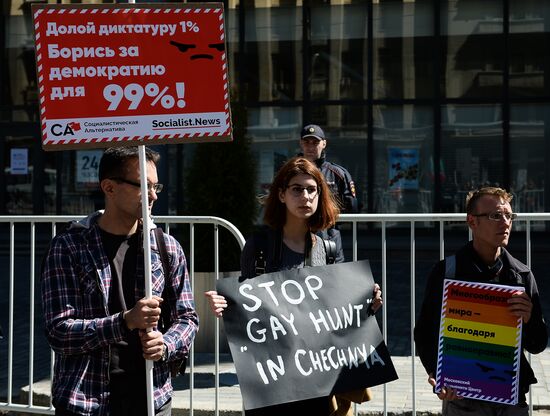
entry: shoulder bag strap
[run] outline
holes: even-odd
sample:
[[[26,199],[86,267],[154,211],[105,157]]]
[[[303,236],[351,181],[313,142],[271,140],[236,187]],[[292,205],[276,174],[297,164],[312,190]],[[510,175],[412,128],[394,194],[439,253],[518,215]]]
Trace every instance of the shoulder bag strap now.
[[[324,245],[326,256],[326,263],[327,265],[336,263],[335,262],[336,256],[336,244],[334,241],[330,240],[322,239]]]
[[[163,300],[166,296],[166,292],[170,282],[170,271],[169,258],[164,238],[164,231],[160,228],[155,228],[153,231],[156,241],[163,268],[163,273],[165,281],[164,288],[162,295]],[[160,320],[161,332],[165,332],[171,325],[170,308],[168,307],[161,308],[161,318]]]
[[[162,229],[157,227],[153,230],[157,244],[164,272],[165,282],[162,298],[165,299],[167,291],[171,281],[169,257],[164,237],[164,233]],[[172,323],[169,304],[168,302],[164,302],[167,307],[161,307],[160,328],[161,332],[166,332]],[[171,377],[175,377],[179,374],[183,375],[185,373],[187,358],[183,358],[183,359],[170,362],[169,365]]]

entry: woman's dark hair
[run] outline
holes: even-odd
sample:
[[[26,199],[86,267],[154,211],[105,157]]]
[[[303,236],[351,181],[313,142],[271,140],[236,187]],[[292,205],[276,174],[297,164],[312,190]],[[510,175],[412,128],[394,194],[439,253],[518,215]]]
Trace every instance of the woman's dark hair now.
[[[277,230],[282,229],[286,221],[286,205],[279,200],[279,192],[285,190],[293,177],[302,174],[311,176],[315,181],[319,190],[318,205],[316,212],[308,219],[308,225],[311,231],[314,232],[329,228],[334,225],[340,212],[336,201],[325,180],[323,175],[317,167],[313,163],[302,157],[295,157],[286,162],[277,173],[270,187],[269,193],[265,199],[264,222],[272,228]]]
[[[139,158],[139,150],[137,146],[131,146],[129,147],[113,147],[106,149],[100,161],[98,172],[99,183],[100,182],[105,179],[120,177],[125,177],[126,171],[126,165],[128,161],[135,158]],[[156,166],[160,158],[159,153],[146,147],[146,162],[153,162]]]

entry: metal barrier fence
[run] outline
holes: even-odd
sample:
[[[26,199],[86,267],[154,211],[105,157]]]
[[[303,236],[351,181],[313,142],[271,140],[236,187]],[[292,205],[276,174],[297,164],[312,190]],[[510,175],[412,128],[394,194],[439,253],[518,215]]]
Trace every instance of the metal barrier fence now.
[[[8,255],[9,259],[8,306],[8,328],[4,332],[4,338],[7,343],[7,387],[5,391],[6,402],[0,401],[0,412],[9,411],[53,415],[55,411],[50,401],[50,407],[35,405],[33,401],[33,394],[35,357],[35,286],[37,232],[36,228],[38,224],[51,224],[50,240],[56,234],[58,225],[82,218],[81,216],[0,216],[0,226],[9,226]],[[29,251],[28,286],[33,289],[29,290],[28,309],[29,318],[28,327],[28,402],[24,404],[12,402],[14,366],[13,360],[14,346],[14,308],[15,302],[14,289],[16,278],[15,269],[16,225],[30,225],[27,247]],[[195,226],[199,224],[205,224],[213,226],[214,250],[214,273],[219,279],[219,230],[221,226],[232,234],[241,250],[244,246],[245,240],[242,234],[234,225],[223,219],[216,217],[203,217],[199,216],[175,217],[155,217],[155,222],[164,226],[164,231],[171,234],[171,226],[184,225],[189,226],[189,248],[186,252],[188,263],[191,285],[195,287],[195,273],[194,269],[195,247]],[[189,363],[191,402],[194,385],[193,371],[194,357],[194,347],[190,353]],[[50,358],[50,376],[53,372],[54,354],[52,350]],[[218,362],[219,351],[218,346],[220,342],[216,341],[216,361]],[[215,333],[219,333],[218,326]],[[24,276],[19,276],[18,281]],[[21,335],[18,330],[17,336]]]
[[[72,216],[0,216],[0,227],[9,227],[9,235],[7,239],[7,255],[9,259],[8,284],[8,327],[4,329],[4,338],[3,343],[7,343],[7,389],[0,385],[0,397],[6,396],[6,402],[0,401],[0,412],[7,411],[54,415],[53,406],[42,406],[33,404],[33,390],[35,371],[35,300],[36,283],[35,278],[36,264],[37,226],[51,226],[49,238],[56,234],[58,225],[82,217]],[[397,228],[401,229],[401,235],[409,233],[408,247],[410,259],[409,269],[410,301],[410,354],[412,377],[411,389],[412,395],[412,408],[405,410],[413,414],[417,413],[416,392],[416,376],[415,351],[412,329],[415,323],[416,309],[416,248],[418,231],[427,229],[437,232],[439,258],[443,259],[445,255],[445,234],[451,226],[461,225],[464,230],[465,214],[347,214],[340,217],[341,229],[352,244],[345,244],[346,248],[351,254],[346,257],[349,262],[359,260],[359,237],[367,233],[379,234],[380,285],[384,294],[388,294],[388,234]],[[16,279],[15,266],[15,254],[17,245],[29,250],[28,278],[29,296],[27,305],[18,305],[19,309],[27,307],[29,318],[27,331],[28,343],[28,379],[26,380],[29,390],[27,403],[15,403],[11,400],[13,396],[14,344],[14,308],[15,303],[14,288]],[[219,261],[219,227],[229,230],[242,250],[245,240],[239,230],[226,220],[215,217],[194,217],[156,216],[155,222],[164,226],[166,232],[171,233],[171,227],[189,227],[187,256],[191,283],[195,291],[195,297],[203,295],[195,290],[195,225],[200,224],[207,224],[212,226],[214,242],[214,274],[216,279],[220,278]],[[530,268],[532,257],[532,238],[531,231],[533,223],[541,224],[550,221],[550,214],[518,214],[517,222],[525,236],[525,262]],[[215,328],[214,352],[215,360],[215,414],[219,415],[220,407],[219,391],[220,355],[219,323],[216,319]],[[189,362],[189,413],[193,415],[194,376],[195,351],[192,347]],[[382,330],[384,339],[388,340],[387,326],[388,318],[387,311],[391,303],[385,295],[385,303],[382,309]],[[16,225],[28,227],[28,244],[16,241]],[[383,413],[387,415],[388,403],[387,386],[383,386]],[[53,370],[53,351],[50,355],[50,376]],[[5,283],[0,274],[0,287],[4,293]],[[19,273],[18,283],[27,278]],[[375,232],[365,231],[362,227],[366,227]],[[21,331],[17,331],[17,336],[22,336]],[[468,239],[466,234],[462,244]],[[0,381],[5,377],[0,373]],[[6,244],[2,239],[0,244]],[[0,355],[0,361],[5,359]]]

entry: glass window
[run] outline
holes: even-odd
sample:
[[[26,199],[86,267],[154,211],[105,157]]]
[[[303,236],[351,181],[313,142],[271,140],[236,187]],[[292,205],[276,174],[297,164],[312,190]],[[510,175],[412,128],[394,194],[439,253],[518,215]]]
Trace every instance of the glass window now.
[[[434,91],[433,40],[433,12],[431,0],[420,0],[412,2],[400,0],[390,0],[374,4],[373,12],[374,58],[374,98],[415,98],[432,97]]]
[[[302,24],[302,7],[296,7],[293,2],[279,1],[279,6],[261,7],[254,6],[255,1],[249,0],[242,2],[246,8],[245,27],[245,54],[240,62],[241,70],[245,71],[244,77],[246,84],[245,88],[247,100],[265,102],[277,100],[290,100],[301,99],[302,95]]]
[[[442,3],[441,12],[442,54],[441,59],[442,94],[449,98],[474,97],[502,97],[504,50],[502,7],[502,0],[448,0]]]
[[[238,97],[237,92],[239,85],[239,72],[238,74],[240,56],[239,43],[239,16],[238,1],[232,1],[225,10],[225,30],[227,46],[227,57],[228,71],[231,89],[234,93],[232,99],[236,99]]]
[[[307,87],[312,99],[328,99],[332,100],[345,99],[367,99],[367,84],[366,80],[367,68],[367,2],[359,0],[343,5],[341,1],[321,5],[315,4],[311,7],[311,43],[309,61],[310,72],[307,81]]]
[[[0,138],[5,141],[3,166],[4,182],[6,187],[4,197],[4,207],[6,214],[19,215],[27,215],[40,214],[51,215],[56,214],[56,184],[57,172],[55,168],[55,152],[42,152],[39,146],[38,138],[32,135],[26,136],[17,136],[7,136]],[[36,152],[42,153],[38,156]]]
[[[549,80],[550,66],[547,56],[550,46],[549,39],[550,17],[550,3],[538,1],[510,1],[510,17],[509,21],[510,27],[510,63],[509,67],[510,75],[510,96],[520,97],[550,95],[550,84]]]
[[[342,166],[347,169],[355,183],[356,194],[360,211],[367,210],[367,169],[368,165],[367,148],[367,129],[368,111],[367,106],[361,105],[354,106],[333,105],[313,107],[311,123],[318,124],[324,131],[327,139],[326,154],[326,160]]]
[[[88,149],[59,153],[59,157],[63,160],[61,173],[62,177],[62,214],[77,214],[90,213],[96,210],[104,207],[104,202],[103,195],[99,188],[98,172],[99,162],[103,153],[103,149]]]
[[[285,161],[300,153],[300,133],[302,126],[302,113],[299,107],[290,108],[282,107],[263,107],[254,109],[248,108],[248,124],[247,135],[252,139],[254,152],[258,161],[258,193],[265,193],[268,189],[275,174]],[[366,210],[367,186],[367,128],[366,123],[367,115],[365,106],[323,106],[315,109],[311,122],[320,125],[323,129],[327,138],[327,147],[326,154],[327,160],[345,167],[350,173],[356,185],[357,196],[362,206]]]
[[[6,185],[5,202],[5,212],[9,215],[29,215],[33,214],[33,208],[32,187],[34,168],[32,161],[33,157],[32,137],[14,137],[6,136],[6,142],[4,164],[4,177]]]
[[[548,148],[545,138],[550,130],[550,105],[523,104],[511,106],[510,134],[511,158],[511,189],[515,197],[512,201],[514,210],[518,212],[544,212],[545,175],[547,174]]]
[[[247,135],[251,138],[258,165],[258,193],[265,193],[268,189],[275,174],[288,158],[295,156],[300,152],[299,143],[302,116],[301,108],[295,107],[290,108],[282,107],[262,107],[260,108],[248,108],[248,120]]]
[[[432,110],[428,107],[410,105],[398,106],[387,106],[382,105],[373,107],[374,117],[374,150],[375,154],[374,203],[374,211],[381,213],[412,212],[433,212],[433,187],[434,183],[432,163],[433,157],[433,121]]]
[[[441,157],[442,191],[442,212],[465,212],[465,198],[468,191],[483,185],[492,186],[503,186],[503,164],[502,117],[500,105],[449,105],[442,107]]]
[[[1,59],[2,63],[0,85],[0,94],[1,100],[0,104],[9,108],[8,112],[1,112],[1,119],[12,121],[38,121],[38,96],[34,48],[33,29],[31,18],[31,2],[26,2],[22,0],[14,0],[8,6],[8,14],[5,18],[5,27],[1,27],[5,36]]]

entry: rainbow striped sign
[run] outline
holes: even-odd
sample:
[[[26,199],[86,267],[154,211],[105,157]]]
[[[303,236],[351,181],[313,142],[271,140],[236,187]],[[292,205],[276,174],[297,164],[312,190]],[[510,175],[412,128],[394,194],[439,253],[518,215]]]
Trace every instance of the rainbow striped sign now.
[[[524,288],[490,284],[485,284],[445,279],[444,284],[438,351],[438,360],[435,391],[440,392],[443,387],[450,387],[456,390],[458,395],[468,398],[514,405],[518,403],[519,369],[521,346],[522,320],[508,311],[507,299]]]

